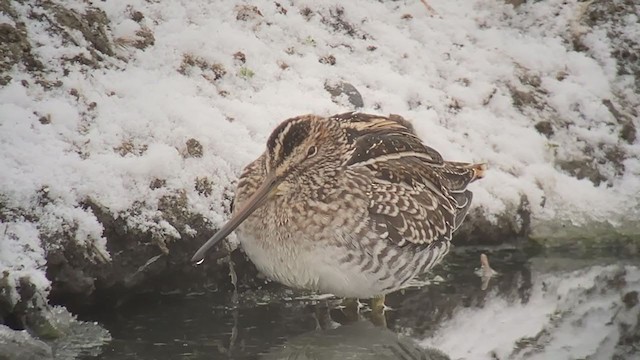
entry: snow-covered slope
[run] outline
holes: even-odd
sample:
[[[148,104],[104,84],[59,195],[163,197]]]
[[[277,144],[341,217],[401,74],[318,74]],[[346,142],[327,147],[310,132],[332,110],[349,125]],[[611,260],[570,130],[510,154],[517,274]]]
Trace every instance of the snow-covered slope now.
[[[431,9],[419,1],[287,1],[237,5],[236,1],[159,1],[130,0],[87,3],[79,0],[34,5],[30,2],[3,3],[0,21],[5,56],[0,94],[0,270],[8,269],[10,283],[27,274],[43,290],[46,252],[74,241],[97,263],[111,260],[96,209],[124,222],[128,228],[150,234],[160,243],[194,235],[197,229],[170,221],[162,201],[169,196],[179,197],[184,210],[208,220],[212,229],[224,221],[233,183],[241,168],[260,153],[272,128],[285,118],[305,113],[328,115],[354,109],[344,96],[334,102],[324,86],[343,80],[360,91],[365,104],[359,111],[400,114],[411,121],[424,140],[450,160],[488,162],[487,177],[473,186],[475,206],[486,219],[515,218],[516,209],[526,204],[533,231],[558,223],[584,226],[596,222],[629,227],[640,214],[640,144],[635,138],[640,102],[637,77],[622,64],[624,47],[637,47],[640,30],[637,13],[624,10],[599,12],[608,3],[549,0],[514,7],[502,1],[430,1]]]

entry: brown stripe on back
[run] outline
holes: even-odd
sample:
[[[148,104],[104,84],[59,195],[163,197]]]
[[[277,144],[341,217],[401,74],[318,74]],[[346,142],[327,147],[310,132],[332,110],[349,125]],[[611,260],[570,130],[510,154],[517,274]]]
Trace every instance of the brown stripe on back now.
[[[351,159],[345,164],[347,166],[378,158],[384,159],[385,155],[406,153],[409,154],[415,153],[424,155],[424,161],[429,161],[435,163],[442,163],[442,157],[434,150],[427,147],[415,136],[405,133],[372,133],[359,137],[356,141],[356,148],[352,155]]]
[[[388,132],[414,134],[413,128],[409,122],[399,116],[395,115],[388,117],[366,114],[350,112],[335,115],[330,118],[340,123],[340,127],[346,132],[348,143],[353,143],[362,136],[373,133],[390,133]]]

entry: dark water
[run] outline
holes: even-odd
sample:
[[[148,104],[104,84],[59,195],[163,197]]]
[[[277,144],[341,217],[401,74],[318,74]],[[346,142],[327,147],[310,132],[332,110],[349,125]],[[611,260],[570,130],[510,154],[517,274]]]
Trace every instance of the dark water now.
[[[292,359],[347,358],[348,352],[355,352],[354,359],[374,358],[439,359],[436,353],[417,354],[411,347],[417,342],[409,339],[420,340],[437,334],[440,324],[451,318],[460,308],[481,308],[489,298],[506,297],[517,303],[528,303],[537,275],[621,262],[638,263],[637,258],[622,249],[601,249],[592,253],[567,250],[543,253],[511,249],[467,249],[452,252],[427,278],[432,282],[423,286],[411,288],[388,296],[386,303],[391,309],[386,312],[386,328],[373,326],[369,320],[370,314],[366,306],[361,311],[362,320],[349,323],[344,312],[335,308],[339,300],[328,300],[294,292],[286,288],[272,285],[270,290],[248,290],[238,293],[236,302],[232,293],[205,293],[182,295],[158,295],[141,298],[115,311],[85,315],[84,320],[96,320],[111,333],[113,340],[103,347],[100,359],[232,359],[283,358]],[[488,254],[492,266],[500,275],[491,279],[486,290],[481,290],[481,278],[474,272],[480,265],[480,253]],[[389,351],[390,357],[360,356],[368,351],[379,354]],[[398,341],[396,334],[403,334],[402,343],[391,346],[388,342]],[[283,353],[297,347],[296,355]],[[314,351],[323,353],[326,357],[316,357]],[[349,344],[353,345],[351,349],[343,349]],[[346,324],[335,329],[338,323]]]

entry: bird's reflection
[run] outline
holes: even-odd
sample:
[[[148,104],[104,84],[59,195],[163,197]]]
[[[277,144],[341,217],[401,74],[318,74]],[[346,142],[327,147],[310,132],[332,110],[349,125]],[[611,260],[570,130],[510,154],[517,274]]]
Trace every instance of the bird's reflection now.
[[[283,360],[287,359],[304,360],[328,360],[332,359],[377,360],[396,359],[407,360],[450,360],[447,355],[433,348],[423,348],[407,337],[395,333],[384,327],[375,325],[370,321],[362,319],[342,325],[336,322],[331,322],[331,326],[291,338],[283,344],[273,348],[268,353],[261,355],[260,360]]]

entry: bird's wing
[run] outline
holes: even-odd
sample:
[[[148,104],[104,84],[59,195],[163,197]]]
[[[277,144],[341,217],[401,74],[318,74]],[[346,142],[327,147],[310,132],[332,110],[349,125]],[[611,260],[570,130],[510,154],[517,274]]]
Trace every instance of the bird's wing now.
[[[399,115],[392,114],[387,117],[361,113],[352,112],[348,112],[331,116],[329,120],[338,121],[343,128],[350,129],[362,132],[369,132],[373,130],[384,130],[408,133],[415,135],[415,130],[409,121],[408,121]]]
[[[367,195],[369,202],[369,213],[374,230],[384,237],[402,246],[408,243],[419,244],[428,244],[443,239],[450,240],[453,232],[461,223],[469,208],[472,196],[471,192],[466,190],[466,185],[476,177],[476,171],[472,165],[468,164],[444,162],[438,152],[423,145],[417,137],[412,134],[389,132],[373,133],[362,136],[357,140],[355,150],[346,165],[350,170],[355,171],[370,180]]]
[[[419,244],[428,244],[441,239],[450,240],[453,232],[457,226],[458,212],[466,213],[471,199],[471,194],[460,208],[457,204],[457,200],[450,195],[447,189],[443,188],[438,174],[427,170],[419,171],[417,167],[425,167],[424,163],[414,157],[409,159],[392,160],[382,163],[366,165],[361,171],[368,171],[372,180],[367,195],[369,199],[369,215],[374,229],[381,237],[386,238],[401,246],[408,243]]]
[[[399,139],[407,146],[404,150],[416,150],[425,154],[431,157],[429,161],[440,164],[443,160],[440,154],[435,150],[423,144],[418,137],[411,123],[399,115],[392,114],[387,117],[360,113],[349,112],[332,116],[329,120],[338,121],[341,127],[345,131],[348,143],[353,144],[367,139],[373,141],[377,140],[372,135],[381,136],[387,134],[392,134],[401,135]],[[376,152],[393,151],[391,148],[400,144],[396,142],[393,143],[389,142]],[[376,144],[358,144],[360,148],[367,149]],[[394,151],[403,151],[403,148],[399,148]]]

